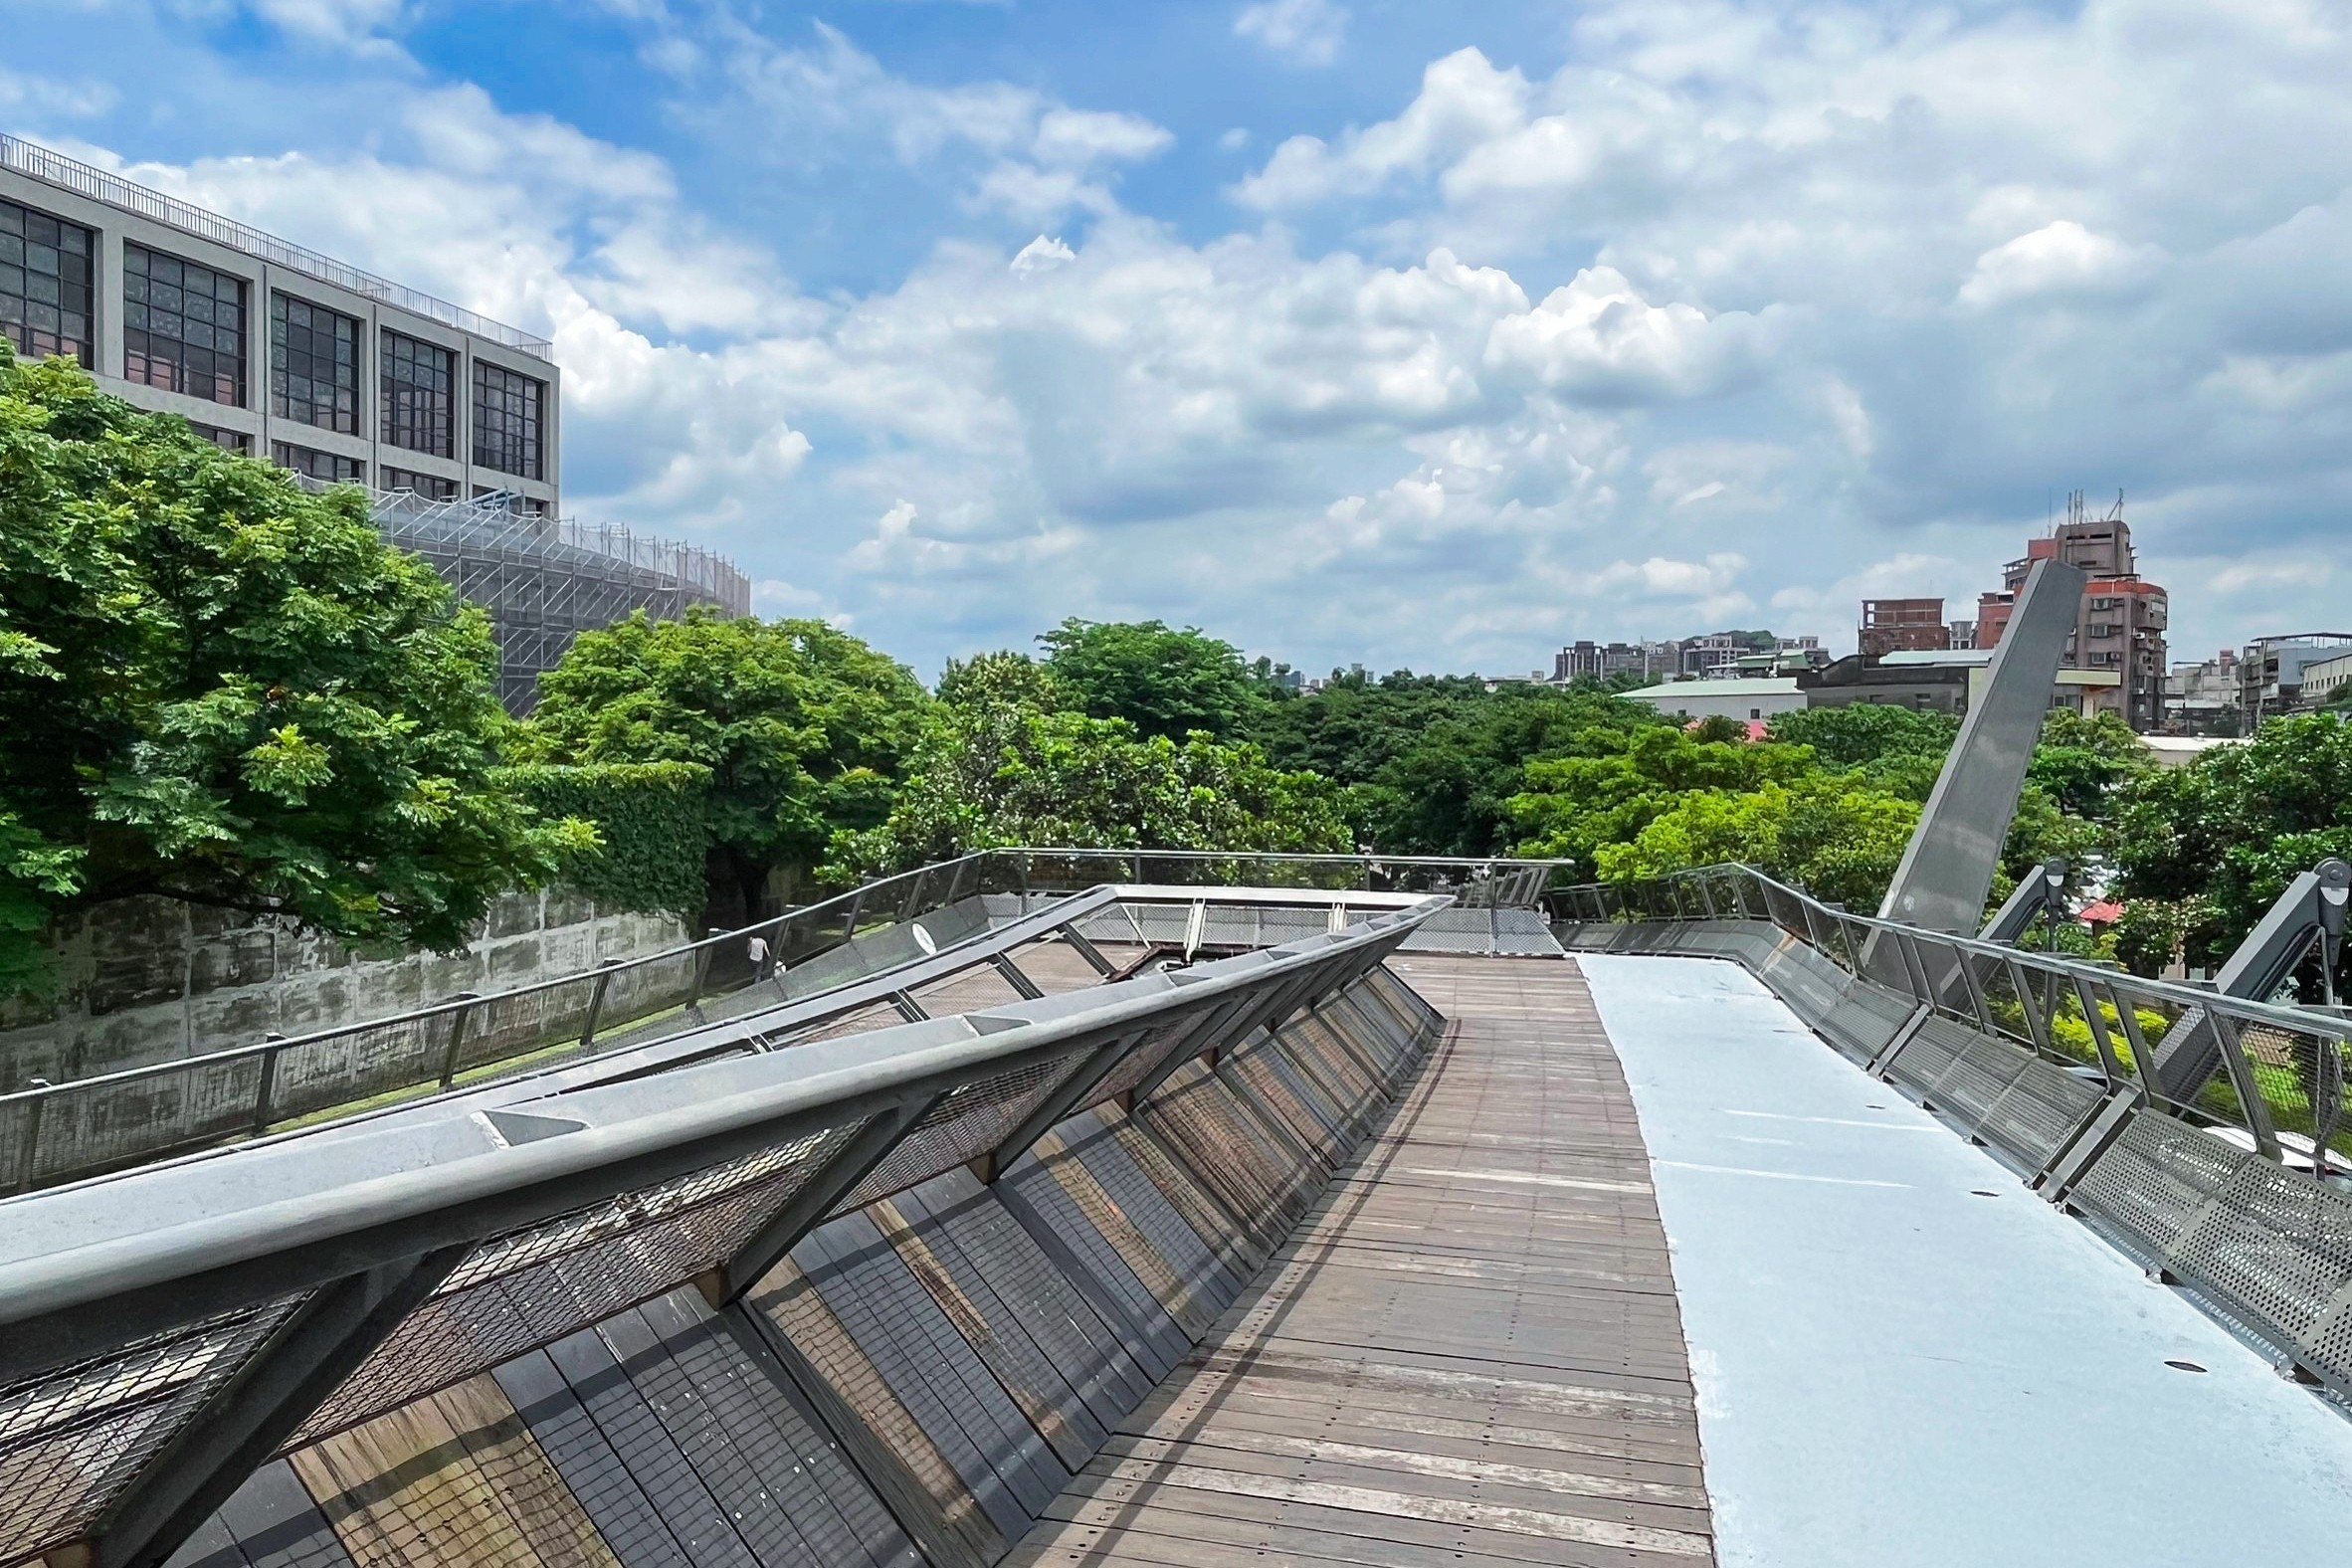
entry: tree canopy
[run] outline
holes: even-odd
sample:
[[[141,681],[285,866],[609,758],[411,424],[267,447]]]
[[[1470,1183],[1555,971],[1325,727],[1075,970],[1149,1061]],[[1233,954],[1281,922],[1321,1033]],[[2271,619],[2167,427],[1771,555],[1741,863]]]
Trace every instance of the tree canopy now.
[[[1221,739],[1233,737],[1268,701],[1266,689],[1234,646],[1192,628],[1173,629],[1158,620],[1136,623],[1103,623],[1071,618],[1036,639],[1046,651],[1046,665],[1074,710],[1094,718],[1124,720],[1145,738],[1183,739],[1190,732],[1201,731]]]
[[[572,763],[690,762],[709,770],[709,876],[718,918],[750,917],[760,910],[771,871],[813,871],[836,833],[878,826],[888,815],[901,768],[923,733],[928,696],[909,671],[847,633],[813,620],[724,619],[697,608],[681,622],[651,622],[642,612],[610,628],[582,635],[558,667],[544,675],[524,749],[535,760]]]
[[[104,899],[145,892],[243,911],[287,914],[349,937],[460,947],[499,890],[548,877],[561,857],[595,843],[579,822],[544,823],[490,776],[509,721],[491,693],[494,649],[481,613],[457,608],[449,588],[421,561],[384,544],[354,490],[311,496],[271,467],[223,453],[175,417],[137,413],[66,360],[21,364],[0,347],[0,989],[38,982],[38,935],[59,913]]]
[[[2269,719],[2244,744],[2212,748],[2186,767],[2132,771],[2113,789],[2117,884],[2132,913],[2140,963],[2160,962],[2171,950],[2157,951],[2167,937],[2183,942],[2190,963],[2219,966],[2297,874],[2332,856],[2352,858],[2352,724],[2339,714],[2323,712]]]
[[[1002,653],[950,667],[893,810],[879,828],[837,836],[832,859],[838,877],[894,871],[980,849],[1016,845],[1256,851],[1345,851],[1351,844],[1337,788],[1315,774],[1277,771],[1254,744],[1222,743],[1196,732],[1180,742],[1165,735],[1145,736],[1124,718],[1099,718],[1077,708],[1058,673],[1016,654]]]

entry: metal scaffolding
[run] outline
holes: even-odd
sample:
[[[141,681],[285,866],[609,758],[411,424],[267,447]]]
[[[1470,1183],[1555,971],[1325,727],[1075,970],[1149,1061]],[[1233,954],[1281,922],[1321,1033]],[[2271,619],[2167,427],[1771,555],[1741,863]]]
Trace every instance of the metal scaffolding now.
[[[407,490],[368,490],[374,520],[390,542],[424,557],[466,600],[489,611],[500,652],[499,694],[505,706],[519,717],[535,706],[537,675],[558,663],[581,632],[608,626],[641,609],[655,620],[679,620],[692,604],[711,606],[730,618],[750,614],[751,583],[729,560],[700,547],[639,535],[625,527],[528,514],[501,495],[436,501]],[[322,491],[330,487],[302,479],[305,488]]]

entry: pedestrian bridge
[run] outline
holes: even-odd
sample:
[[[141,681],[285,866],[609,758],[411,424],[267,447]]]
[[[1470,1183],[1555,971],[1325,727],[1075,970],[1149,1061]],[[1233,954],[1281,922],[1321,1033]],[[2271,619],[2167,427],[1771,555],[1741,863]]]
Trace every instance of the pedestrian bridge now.
[[[1222,883],[987,893],[953,929],[841,964],[823,988],[764,980],[611,1043],[415,1098],[0,1201],[0,1565],[1213,1565],[2149,1564],[2333,1560],[2352,1510],[2352,1205],[2341,1173],[2344,1020],[2188,992],[2035,954],[1859,919],[1737,869],[1621,894],[1553,889],[1548,927],[1518,878],[1329,876],[1274,862],[1221,866]],[[2167,1098],[2139,1067],[2173,1030],[2210,1032],[2222,1070],[2191,1101]]]

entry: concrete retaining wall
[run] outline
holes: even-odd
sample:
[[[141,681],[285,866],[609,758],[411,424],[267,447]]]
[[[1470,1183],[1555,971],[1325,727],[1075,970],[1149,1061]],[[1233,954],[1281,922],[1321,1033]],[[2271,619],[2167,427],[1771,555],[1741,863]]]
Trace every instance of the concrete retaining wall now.
[[[478,940],[465,954],[357,954],[335,937],[277,919],[253,920],[152,896],[101,905],[68,923],[55,937],[59,990],[48,1000],[0,1003],[0,1089],[15,1090],[37,1076],[54,1082],[250,1044],[272,1033],[294,1036],[342,1024],[393,1015],[465,991],[489,992],[662,950],[687,939],[681,922],[663,916],[599,911],[590,899],[559,890],[505,895],[494,903]]]

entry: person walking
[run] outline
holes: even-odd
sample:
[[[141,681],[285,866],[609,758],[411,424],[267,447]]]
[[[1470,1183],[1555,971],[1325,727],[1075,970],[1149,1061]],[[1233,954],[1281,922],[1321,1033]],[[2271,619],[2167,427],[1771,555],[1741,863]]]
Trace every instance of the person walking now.
[[[771,947],[764,935],[754,931],[747,941],[747,956],[755,972],[755,983],[764,983],[773,977],[774,967]]]

